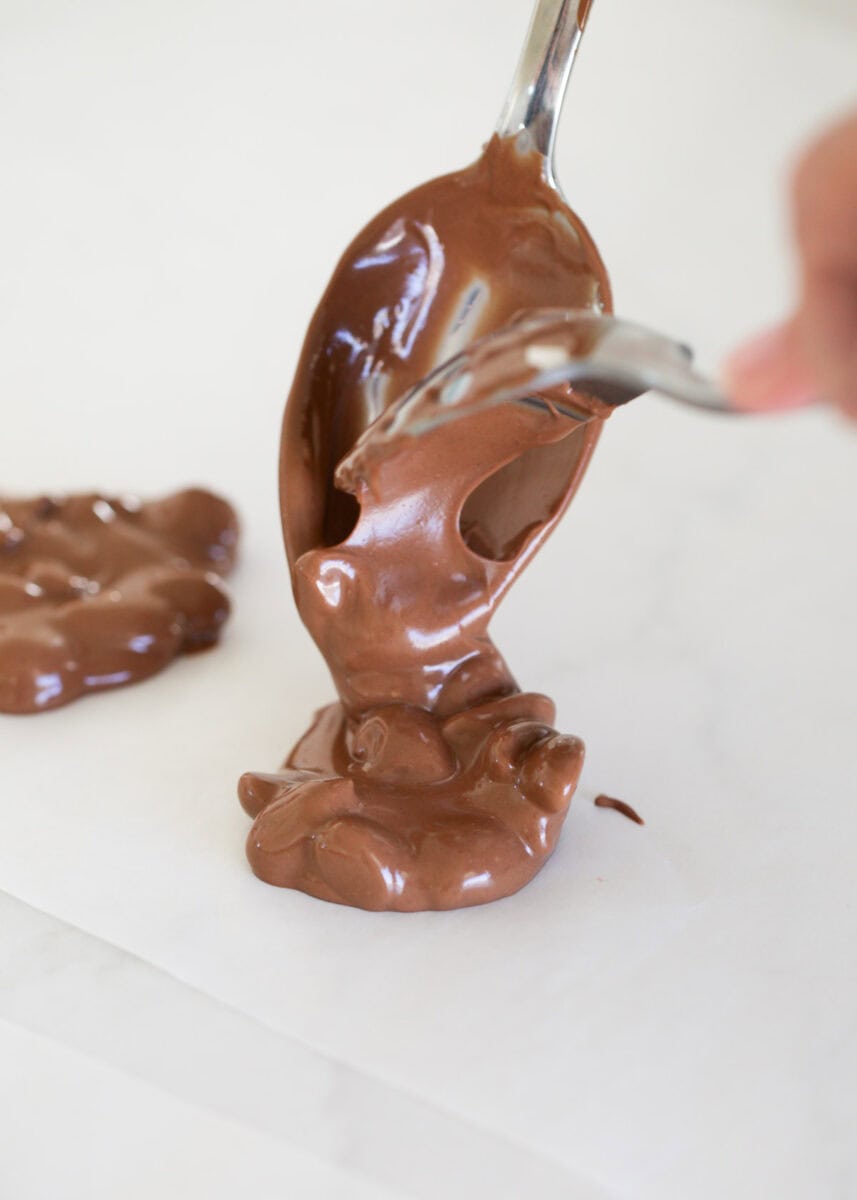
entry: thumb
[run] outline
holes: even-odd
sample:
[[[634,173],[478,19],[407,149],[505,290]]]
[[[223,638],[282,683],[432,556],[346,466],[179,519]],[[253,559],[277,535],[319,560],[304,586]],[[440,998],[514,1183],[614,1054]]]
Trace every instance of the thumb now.
[[[726,389],[736,408],[748,411],[767,411],[793,409],[810,403],[817,398],[817,388],[804,351],[803,331],[799,327],[797,317],[754,338],[740,346],[725,362],[722,372]]]

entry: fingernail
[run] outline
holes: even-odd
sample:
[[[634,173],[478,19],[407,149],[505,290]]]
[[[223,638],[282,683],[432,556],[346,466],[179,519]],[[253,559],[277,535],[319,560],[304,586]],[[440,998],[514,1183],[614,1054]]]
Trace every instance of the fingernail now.
[[[805,363],[793,323],[789,322],[767,331],[743,344],[727,358],[722,369],[724,385],[736,408],[752,411],[767,411],[791,409],[810,404],[816,396],[816,388]]]

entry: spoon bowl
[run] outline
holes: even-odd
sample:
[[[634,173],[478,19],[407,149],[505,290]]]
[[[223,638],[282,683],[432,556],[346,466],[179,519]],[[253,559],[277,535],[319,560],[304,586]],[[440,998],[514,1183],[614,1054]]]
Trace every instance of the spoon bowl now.
[[[547,307],[601,314],[612,308],[608,277],[593,241],[556,186],[551,157],[559,112],[590,1],[539,0],[498,129],[475,165],[420,186],[387,207],[360,232],[340,259],[310,326],[286,410],[281,451],[281,503],[285,541],[291,568],[309,551],[342,543],[355,527],[360,512],[354,496],[337,485],[337,465],[390,406],[477,339],[499,330],[524,311]],[[558,519],[572,497],[599,436],[601,421],[596,418],[558,445],[537,446],[481,484],[467,509],[488,545],[508,545],[516,533],[542,523],[545,511]],[[534,479],[540,499],[534,503]]]

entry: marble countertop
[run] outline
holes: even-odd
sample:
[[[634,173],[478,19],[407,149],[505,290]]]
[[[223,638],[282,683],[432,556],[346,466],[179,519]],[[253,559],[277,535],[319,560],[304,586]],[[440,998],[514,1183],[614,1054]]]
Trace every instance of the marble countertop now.
[[[281,408],[308,316],[342,247],[369,216],[410,185],[471,160],[493,124],[529,15],[526,0],[394,0],[116,5],[5,0],[1,43],[0,372],[3,490],[22,493],[80,487],[155,493],[196,480],[235,498],[246,529],[232,624],[216,653],[182,661],[149,683],[33,719],[0,718],[0,1188],[4,1200],[153,1197],[522,1197],[617,1200],[853,1197],[857,1191],[853,1098],[857,1066],[857,911],[855,907],[857,434],[826,410],[764,420],[707,418],[650,396],[614,416],[568,518],[510,596],[493,630],[523,685],[556,697],[561,728],[587,741],[586,769],[557,853],[533,886],[506,902],[461,913],[377,916],[319,903],[257,882],[242,857],[248,823],[234,796],[242,770],[274,768],[332,686],[292,607],[278,530],[275,465]],[[786,312],[792,287],[783,189],[794,148],[829,115],[853,99],[857,27],[805,8],[727,0],[598,0],[576,72],[558,147],[559,176],[611,265],[618,311],[690,341],[708,367],[740,336]],[[631,802],[647,819],[642,829],[591,803],[602,789]]]

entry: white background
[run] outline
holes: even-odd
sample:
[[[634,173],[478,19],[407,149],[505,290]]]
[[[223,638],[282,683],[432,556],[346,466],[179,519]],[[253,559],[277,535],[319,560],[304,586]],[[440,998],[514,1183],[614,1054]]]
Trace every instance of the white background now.
[[[470,161],[491,129],[527,23],[526,0],[229,0],[0,0],[0,488],[22,494],[77,487],[157,492],[197,481],[233,497],[245,522],[243,558],[233,584],[236,610],[222,649],[178,664],[150,683],[37,718],[0,719],[0,1196],[364,1197],[843,1198],[857,1194],[852,1115],[857,1056],[855,918],[855,431],[824,410],[766,420],[712,420],[650,397],[615,415],[567,521],[508,600],[494,631],[523,684],[556,697],[561,727],[587,740],[588,764],[558,853],[530,889],[505,903],[463,913],[370,916],[265,887],[246,868],[235,782],[242,770],[275,767],[332,687],[292,609],[278,531],[275,464],[281,407],[309,315],[340,251],[363,222],[407,186]],[[857,26],[826,6],[724,0],[597,0],[558,141],[558,174],[611,266],[618,311],[691,341],[709,368],[735,340],[788,310],[791,288],[784,187],[799,142],[856,95]],[[600,789],[627,798],[648,819],[644,829],[591,805]]]

